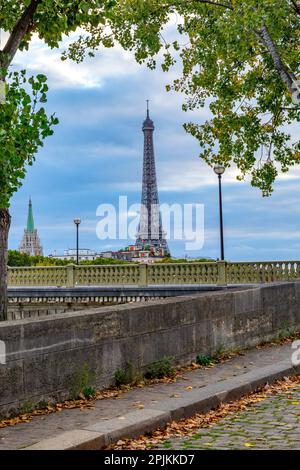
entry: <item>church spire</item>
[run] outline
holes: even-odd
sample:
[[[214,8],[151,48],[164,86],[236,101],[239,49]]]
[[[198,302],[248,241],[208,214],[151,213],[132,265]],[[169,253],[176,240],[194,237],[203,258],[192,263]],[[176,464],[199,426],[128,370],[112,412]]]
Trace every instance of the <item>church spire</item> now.
[[[33,216],[32,203],[31,196],[29,199],[28,215],[27,220],[27,231],[32,232],[34,231],[34,221]]]
[[[27,226],[25,230],[19,247],[19,251],[26,254],[30,256],[36,256],[43,255],[43,249],[36,229],[35,228],[33,214],[31,196],[29,199],[28,211],[27,222]]]

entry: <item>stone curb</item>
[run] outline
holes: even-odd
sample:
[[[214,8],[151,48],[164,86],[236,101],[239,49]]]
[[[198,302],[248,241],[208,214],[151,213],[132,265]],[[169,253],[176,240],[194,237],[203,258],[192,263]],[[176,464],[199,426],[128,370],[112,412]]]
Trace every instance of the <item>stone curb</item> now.
[[[190,417],[199,412],[206,412],[218,406],[219,404],[239,399],[244,395],[254,391],[268,383],[270,384],[281,378],[295,375],[300,373],[300,366],[293,366],[289,359],[272,365],[250,371],[239,377],[235,377],[212,384],[197,390],[182,393],[180,397],[165,399],[146,409],[137,410],[116,418],[105,421],[99,421],[87,427],[62,433],[52,438],[48,438],[28,447],[22,450],[95,450],[100,449],[123,438],[136,438],[147,432],[151,432],[173,420],[177,420]]]

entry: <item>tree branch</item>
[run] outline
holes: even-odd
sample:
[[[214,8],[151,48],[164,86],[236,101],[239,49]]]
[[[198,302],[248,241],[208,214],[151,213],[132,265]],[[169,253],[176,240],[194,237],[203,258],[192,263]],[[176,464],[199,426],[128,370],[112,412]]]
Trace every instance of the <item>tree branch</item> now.
[[[266,25],[264,25],[261,29],[258,34],[263,43],[267,48],[273,60],[274,65],[282,80],[284,82],[291,94],[293,94],[295,90],[295,86],[297,85],[297,79],[295,75],[287,69],[283,62],[270,34]]]
[[[14,27],[6,44],[1,54],[2,57],[1,64],[2,68],[7,68],[10,64],[19,48],[21,41],[31,28],[33,18],[38,6],[42,0],[31,0],[31,2],[27,8],[24,11],[21,17]]]
[[[296,12],[299,14],[300,14],[300,4],[296,1],[298,0],[291,0]]]
[[[199,3],[207,4],[215,6],[222,7],[226,9],[234,10],[233,6],[232,5],[230,1],[230,4],[227,4],[220,2],[212,0],[195,0]]]

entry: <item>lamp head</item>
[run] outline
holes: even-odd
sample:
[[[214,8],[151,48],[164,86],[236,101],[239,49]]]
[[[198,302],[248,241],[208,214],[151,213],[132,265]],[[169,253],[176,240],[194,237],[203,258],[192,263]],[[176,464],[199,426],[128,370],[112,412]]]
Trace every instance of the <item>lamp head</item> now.
[[[218,175],[223,175],[225,171],[225,167],[221,165],[218,164],[214,166],[214,172]]]
[[[74,219],[75,226],[76,225],[80,225],[81,221],[81,219],[78,218]]]

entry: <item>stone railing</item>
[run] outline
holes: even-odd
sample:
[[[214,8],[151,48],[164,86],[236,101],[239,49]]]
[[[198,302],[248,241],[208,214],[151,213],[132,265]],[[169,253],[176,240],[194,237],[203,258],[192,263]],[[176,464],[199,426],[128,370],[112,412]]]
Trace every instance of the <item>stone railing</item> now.
[[[71,281],[71,277],[69,280],[69,276],[73,268],[69,269],[70,267],[60,266],[58,267],[28,267],[8,268],[8,285],[11,286],[67,286]]]
[[[215,284],[224,283],[224,279],[222,279],[222,272],[224,267],[224,263],[199,263],[157,264],[147,265],[147,280],[148,284],[168,285],[169,284]]]
[[[265,283],[281,281],[290,281],[300,279],[300,261],[280,261],[276,262],[249,262],[227,263],[226,268],[226,283],[231,284],[258,283]]]
[[[175,285],[181,285],[210,284],[215,285],[238,284],[253,284],[300,279],[300,261],[281,261],[279,262],[245,262],[233,263],[221,262],[199,263],[180,263],[109,265],[80,266],[70,265],[61,267],[31,267],[9,268],[9,286],[56,286],[63,287],[86,286],[110,286],[117,285],[128,286]]]

